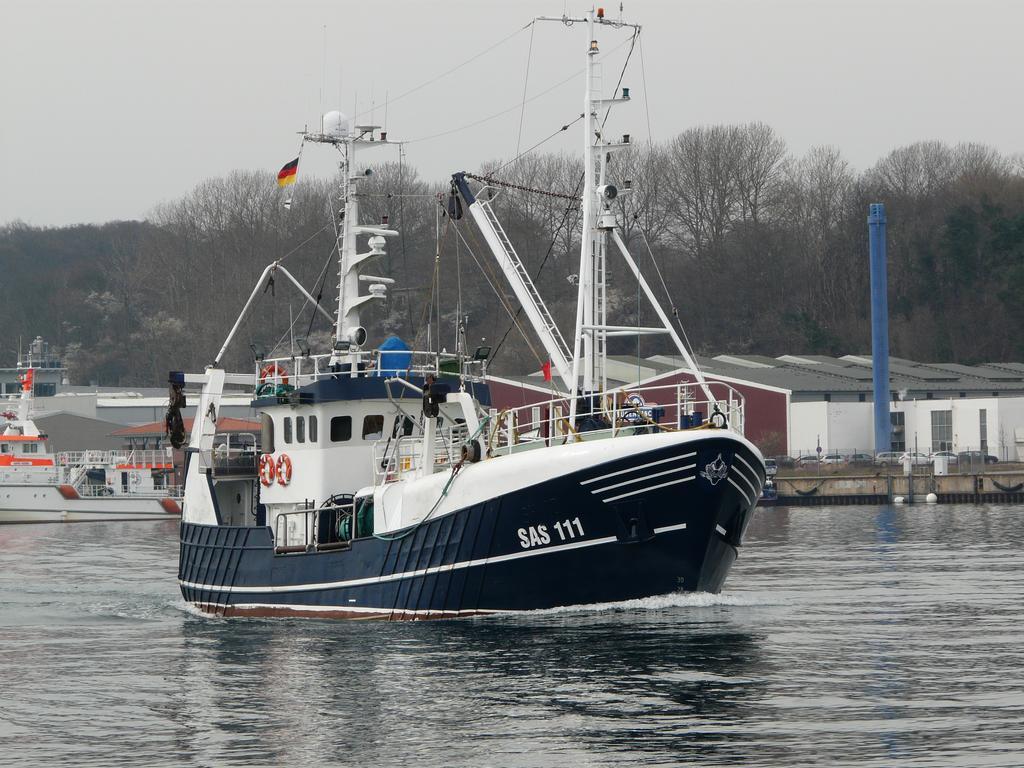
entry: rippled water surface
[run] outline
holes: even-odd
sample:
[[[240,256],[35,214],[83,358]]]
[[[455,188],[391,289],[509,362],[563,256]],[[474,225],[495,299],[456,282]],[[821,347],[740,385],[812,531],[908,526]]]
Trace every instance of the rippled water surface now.
[[[0,527],[0,765],[376,765],[457,766],[701,765],[1024,766],[1024,507],[779,508],[759,511],[723,595],[670,596],[611,606],[442,622],[384,623],[214,619],[193,615],[182,603],[176,585],[176,525],[169,523],[100,523]]]

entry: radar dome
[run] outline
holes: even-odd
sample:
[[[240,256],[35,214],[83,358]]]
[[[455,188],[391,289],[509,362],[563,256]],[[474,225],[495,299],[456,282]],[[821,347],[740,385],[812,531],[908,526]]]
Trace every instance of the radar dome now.
[[[323,117],[323,132],[328,135],[340,137],[348,134],[349,130],[349,120],[341,111],[328,111]]]

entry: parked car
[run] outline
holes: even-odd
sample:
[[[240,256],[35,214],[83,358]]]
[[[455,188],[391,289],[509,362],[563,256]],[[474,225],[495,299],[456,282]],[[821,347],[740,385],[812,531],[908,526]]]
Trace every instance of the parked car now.
[[[803,467],[814,466],[818,464],[820,460],[818,454],[808,454],[801,456],[797,459],[796,464],[799,467]]]
[[[765,463],[766,477],[769,478],[774,477],[777,473],[778,469],[778,465],[776,461],[771,458],[766,458]]]
[[[831,453],[823,456],[821,460],[821,464],[832,465],[844,464],[845,460],[843,456],[837,453]]]
[[[878,452],[875,457],[874,462],[876,465],[885,467],[890,466],[896,466],[900,464],[901,452]]]
[[[957,454],[957,460],[959,464],[993,464],[998,463],[998,458],[994,456],[981,451],[973,450],[962,451]]]
[[[848,459],[848,465],[858,467],[872,466],[874,463],[874,458],[871,454],[863,453],[853,453]]]
[[[931,454],[931,459],[940,458],[946,458],[950,464],[954,464],[958,463],[958,454],[952,451],[938,451]]]
[[[778,467],[784,469],[790,469],[795,468],[797,461],[793,458],[789,456],[776,456],[772,457]]]
[[[928,455],[920,452],[905,452],[899,456],[898,463],[902,466],[906,461],[909,458],[914,466],[929,465],[931,461]]]

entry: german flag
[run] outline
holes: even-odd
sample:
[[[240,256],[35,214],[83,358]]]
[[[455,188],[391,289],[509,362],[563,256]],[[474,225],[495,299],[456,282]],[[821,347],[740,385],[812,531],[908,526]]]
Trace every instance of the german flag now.
[[[280,187],[285,187],[294,184],[296,180],[297,171],[299,159],[297,158],[282,167],[277,176],[277,182]]]

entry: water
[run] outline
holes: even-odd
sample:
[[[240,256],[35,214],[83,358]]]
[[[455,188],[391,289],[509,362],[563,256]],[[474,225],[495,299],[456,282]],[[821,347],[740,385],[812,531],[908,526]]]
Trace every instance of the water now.
[[[181,601],[175,583],[176,525],[166,522],[16,526],[0,527],[0,764],[23,766],[294,765],[538,766],[699,765],[1018,766],[1024,764],[1024,645],[1019,627],[1024,586],[1024,508],[989,506],[798,508],[759,511],[724,595],[670,596],[621,605],[443,622],[383,623],[211,619],[192,614]]]

